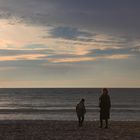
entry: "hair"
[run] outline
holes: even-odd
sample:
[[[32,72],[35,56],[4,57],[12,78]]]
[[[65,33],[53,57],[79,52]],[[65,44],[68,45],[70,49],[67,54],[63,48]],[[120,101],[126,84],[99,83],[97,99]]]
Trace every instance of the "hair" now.
[[[86,100],[83,98],[80,100],[83,102]]]
[[[103,88],[103,93],[107,93],[108,95],[108,89],[107,88]]]

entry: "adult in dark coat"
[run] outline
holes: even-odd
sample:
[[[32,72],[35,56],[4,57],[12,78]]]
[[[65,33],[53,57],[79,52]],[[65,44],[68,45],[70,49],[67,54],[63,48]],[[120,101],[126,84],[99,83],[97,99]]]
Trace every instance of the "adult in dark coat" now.
[[[105,120],[106,124],[105,128],[108,128],[108,120],[110,117],[110,111],[111,105],[110,96],[108,95],[108,91],[105,87],[103,90],[103,92],[99,99],[100,114],[100,128],[102,128],[103,124],[103,120]]]
[[[86,112],[85,105],[84,106],[85,99],[81,99],[81,100],[76,106],[76,111],[78,119],[79,125],[80,128],[83,124],[84,120],[84,116]]]

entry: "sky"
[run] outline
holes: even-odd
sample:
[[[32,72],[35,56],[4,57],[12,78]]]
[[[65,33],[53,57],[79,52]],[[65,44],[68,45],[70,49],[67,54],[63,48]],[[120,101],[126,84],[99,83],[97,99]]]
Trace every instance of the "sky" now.
[[[126,87],[131,88],[140,87],[140,14],[140,0],[0,0],[0,88],[15,87]]]

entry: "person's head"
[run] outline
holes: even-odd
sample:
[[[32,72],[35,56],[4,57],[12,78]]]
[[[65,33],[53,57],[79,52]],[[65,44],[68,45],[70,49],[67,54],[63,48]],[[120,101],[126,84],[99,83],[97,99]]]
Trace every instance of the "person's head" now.
[[[107,88],[103,88],[102,92],[103,92],[104,95],[108,94],[108,92]]]
[[[83,99],[82,97],[81,102],[83,102],[84,104],[85,100],[84,97]]]

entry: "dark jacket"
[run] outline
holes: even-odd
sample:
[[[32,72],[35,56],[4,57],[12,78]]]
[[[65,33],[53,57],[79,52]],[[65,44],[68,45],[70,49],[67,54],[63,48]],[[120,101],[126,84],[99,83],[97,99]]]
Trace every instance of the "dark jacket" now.
[[[83,102],[81,102],[77,104],[76,107],[76,112],[78,116],[84,116],[84,115],[86,112],[85,106]]]
[[[110,117],[110,112],[111,104],[110,97],[107,93],[106,95],[102,94],[99,99],[100,115],[100,119],[109,119]]]

